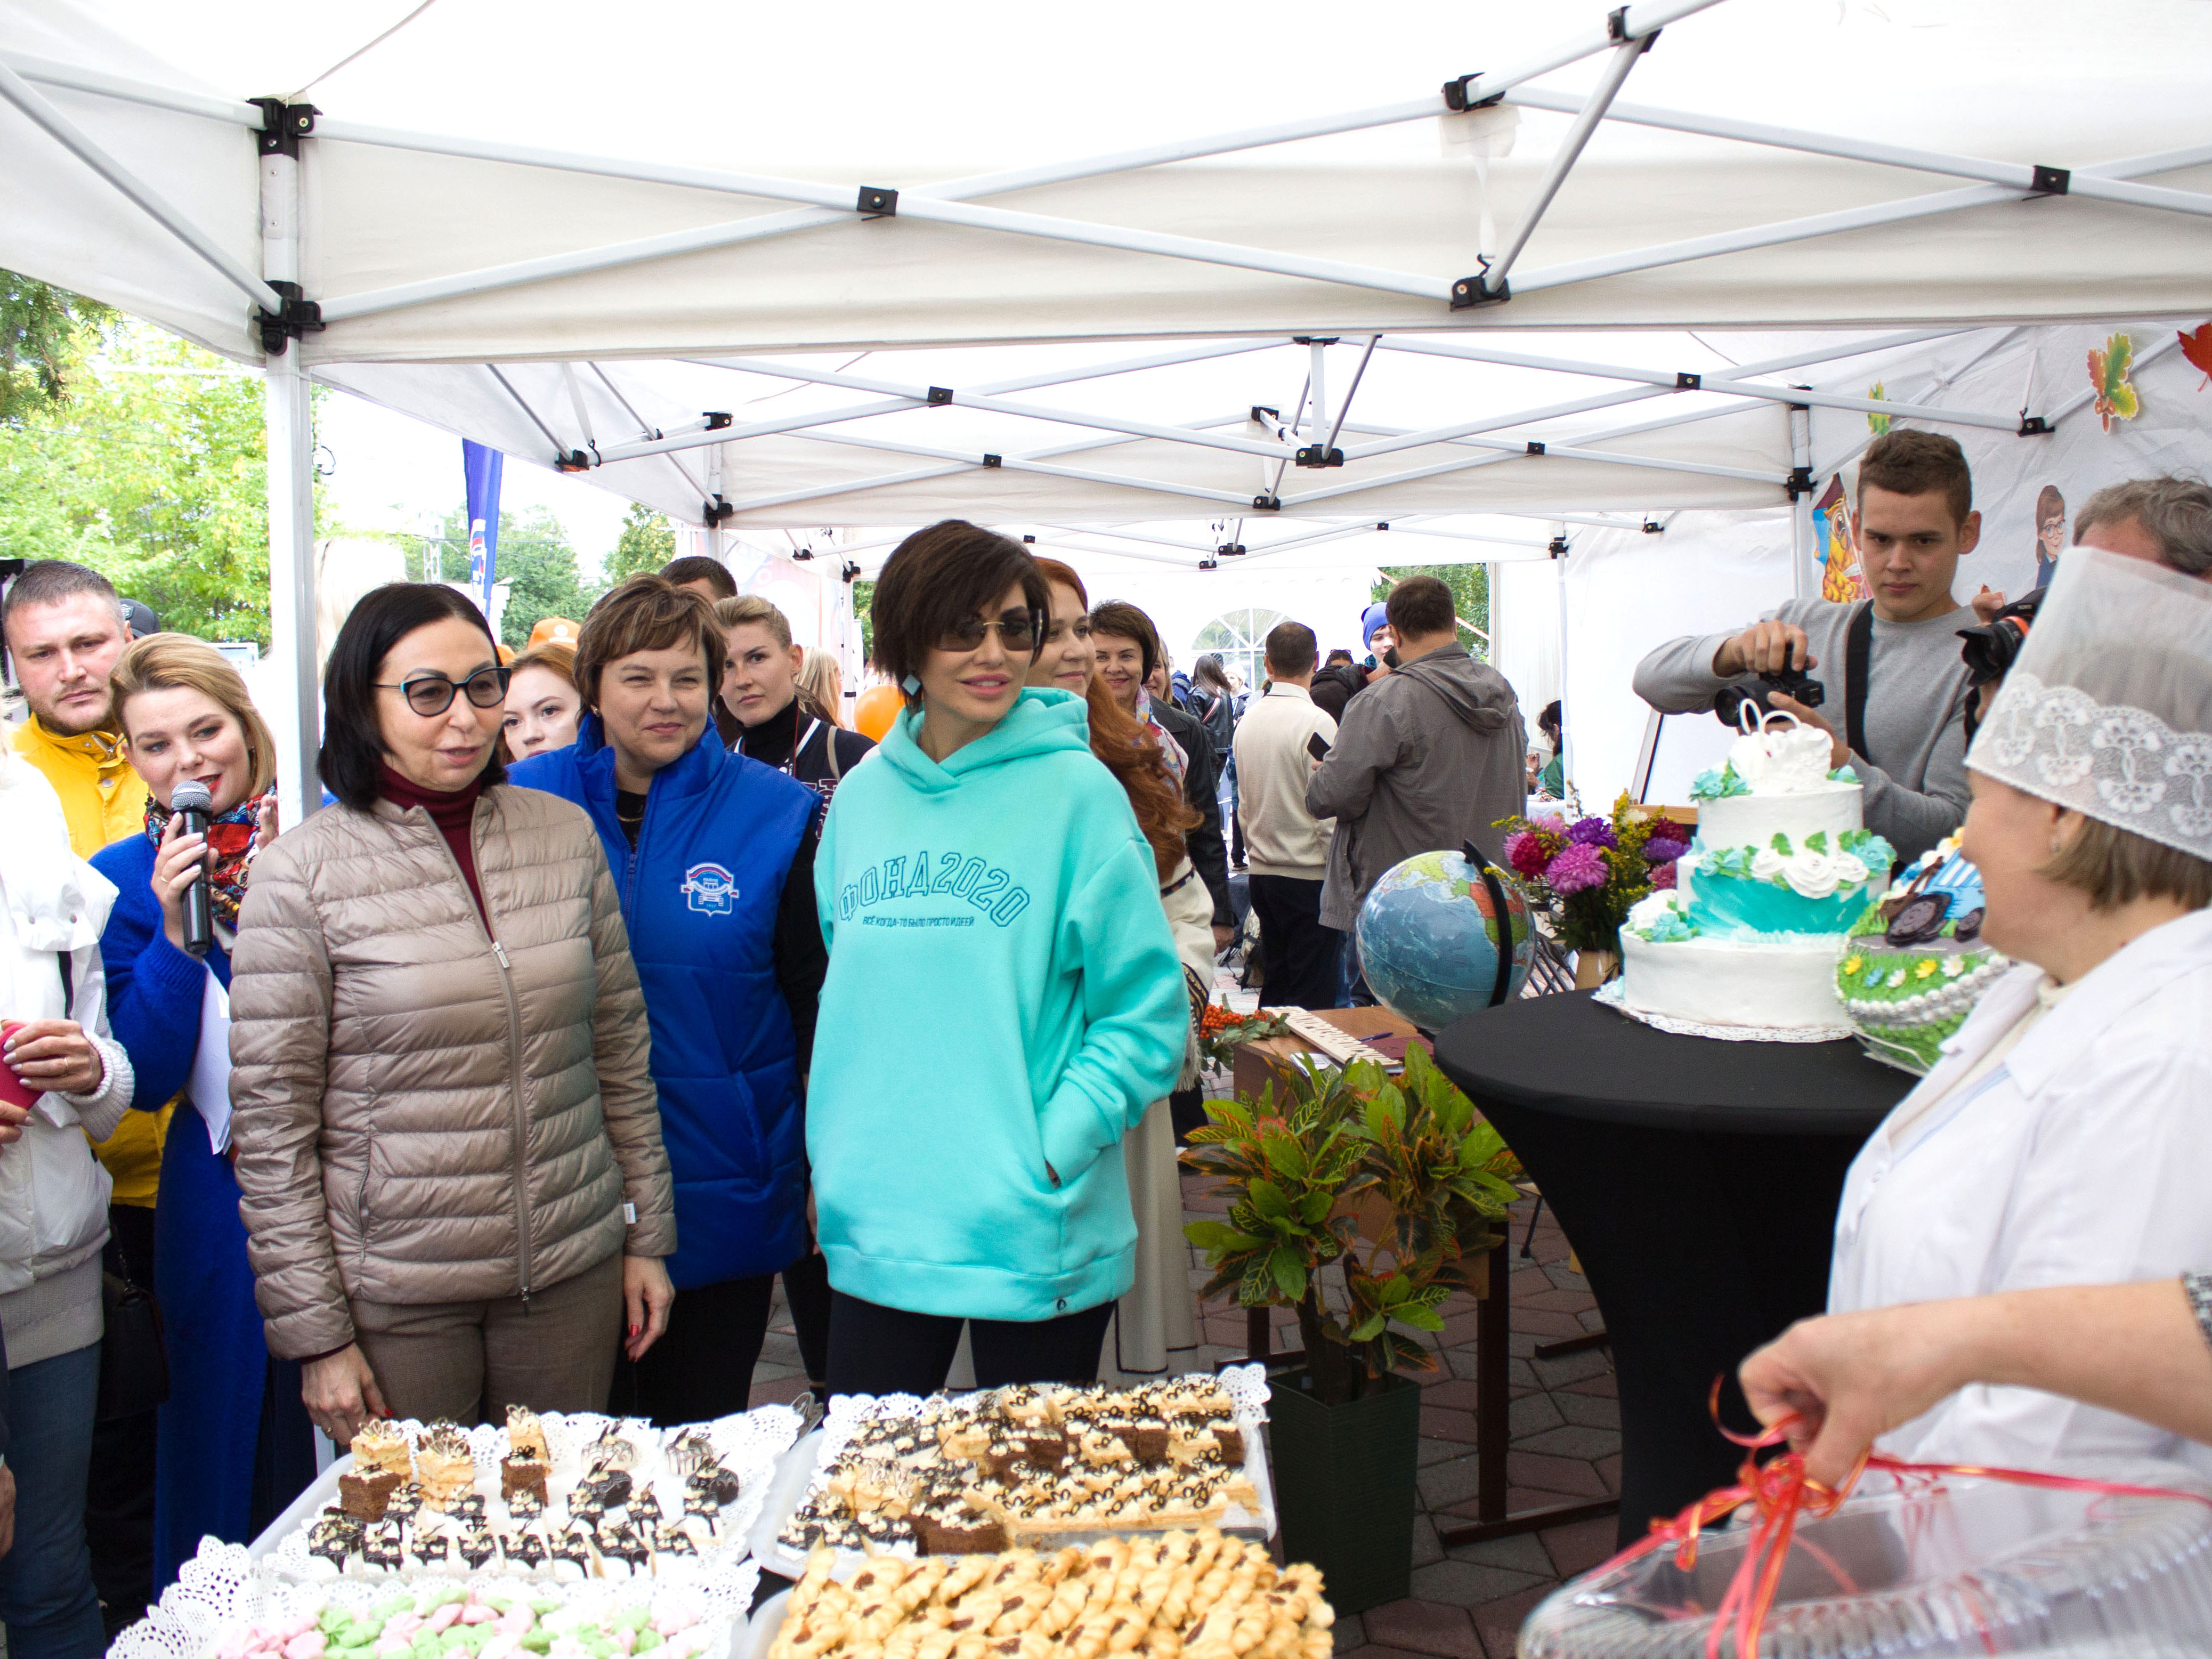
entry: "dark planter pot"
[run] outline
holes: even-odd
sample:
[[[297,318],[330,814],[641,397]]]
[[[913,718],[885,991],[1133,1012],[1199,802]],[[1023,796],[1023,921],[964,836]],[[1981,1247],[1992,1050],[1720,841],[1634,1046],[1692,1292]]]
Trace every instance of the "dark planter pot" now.
[[[1285,1560],[1310,1562],[1322,1571],[1328,1598],[1338,1613],[1356,1613],[1409,1595],[1421,1389],[1406,1377],[1390,1374],[1361,1398],[1344,1405],[1326,1406],[1316,1399],[1303,1370],[1273,1378],[1269,1414],[1275,1494]]]

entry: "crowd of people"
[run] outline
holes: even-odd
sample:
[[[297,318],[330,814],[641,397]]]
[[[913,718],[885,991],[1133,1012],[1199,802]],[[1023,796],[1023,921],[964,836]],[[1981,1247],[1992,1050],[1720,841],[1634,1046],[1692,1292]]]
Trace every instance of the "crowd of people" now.
[[[1368,999],[1351,930],[1368,889],[1401,859],[1472,842],[1490,856],[1529,791],[1530,733],[1510,684],[1466,649],[1447,586],[1410,576],[1360,619],[1364,665],[1295,621],[1274,627],[1249,695],[1216,659],[1179,683],[1152,619],[1009,538],[952,520],[908,537],[884,566],[872,602],[873,658],[905,708],[878,744],[847,729],[836,673],[712,559],[633,578],[510,660],[470,599],[434,583],[375,589],[344,619],[323,673],[322,811],[278,823],[275,745],[236,669],[202,641],[134,629],[105,578],[61,561],[27,568],[0,617],[30,716],[1,757],[7,1023],[0,1098],[0,1603],[13,1659],[79,1659],[172,1578],[204,1536],[251,1538],[313,1477],[314,1426],[342,1445],[372,1416],[498,1419],[508,1404],[690,1422],[745,1407],[780,1279],[809,1382],[821,1395],[939,1388],[965,1334],[978,1384],[1163,1371],[1195,1343],[1175,1146],[1197,1106],[1195,1022],[1249,904],[1270,1002],[1326,1007]],[[2186,1184],[2204,1154],[2198,1086],[2212,1079],[2211,489],[2163,479],[2093,499],[2023,660],[1967,753],[1952,585],[1978,532],[1963,458],[1950,441],[1900,431],[1869,451],[1856,506],[1872,595],[1661,647],[1637,676],[1655,705],[1692,709],[1743,675],[1831,662],[1844,724],[1777,692],[1867,783],[1867,819],[1909,855],[1964,823],[1990,897],[1985,937],[2021,962],[1862,1156],[1839,1219],[1835,1321],[1798,1328],[1747,1366],[1747,1392],[1836,1468],[1907,1422],[1916,1451],[2022,1457],[2206,1431],[2203,1362],[2176,1340],[2179,1275],[2212,1259]],[[2059,1316],[2160,1348],[2140,1389],[2088,1379],[2039,1332]],[[166,1317],[167,1399],[137,1405],[116,1306],[115,1285],[149,1287]],[[2078,743],[2130,752],[2124,777],[2065,746],[2083,704],[2156,720]],[[2028,1296],[1913,1325],[1894,1304],[1993,1292]],[[2109,1300],[2033,1301],[2093,1279],[2167,1281]],[[1546,772],[1561,761],[1559,705],[1539,719]],[[2051,1409],[2033,1389],[2069,1389],[2103,1411]]]

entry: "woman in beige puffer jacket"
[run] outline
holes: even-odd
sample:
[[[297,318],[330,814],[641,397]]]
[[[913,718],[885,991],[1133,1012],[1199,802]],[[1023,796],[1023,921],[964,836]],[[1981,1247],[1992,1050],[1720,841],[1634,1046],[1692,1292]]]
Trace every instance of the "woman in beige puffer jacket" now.
[[[231,1089],[241,1208],[270,1354],[303,1361],[310,1414],[342,1442],[370,1414],[473,1419],[479,1397],[495,1421],[508,1403],[567,1412],[604,1409],[628,1297],[632,1346],[658,1334],[671,1293],[659,1260],[675,1249],[672,1194],[648,1062],[647,1024],[617,897],[596,831],[573,805],[495,781],[501,699],[475,700],[504,684],[478,613],[450,589],[397,584],[368,596],[348,620],[326,672],[323,774],[342,800],[272,842],[254,861],[232,963]]]

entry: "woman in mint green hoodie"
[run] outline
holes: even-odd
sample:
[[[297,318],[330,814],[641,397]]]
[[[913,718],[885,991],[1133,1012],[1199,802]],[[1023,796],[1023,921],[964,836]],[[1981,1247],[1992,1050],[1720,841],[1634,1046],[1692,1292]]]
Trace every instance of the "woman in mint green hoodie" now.
[[[822,1243],[833,1289],[828,1384],[833,1393],[928,1392],[942,1385],[966,1321],[979,1384],[1093,1379],[1114,1302],[1132,1285],[1135,1237],[1121,1143],[1178,1076],[1188,1014],[1182,972],[1159,902],[1154,859],[1115,778],[1090,753],[1085,702],[1064,690],[1024,689],[1049,600],[1045,580],[1019,544],[953,520],[909,536],[884,567],[872,605],[875,658],[904,690],[908,708],[875,752],[841,783],[821,836],[815,890],[830,952],[809,1089],[806,1130]]]

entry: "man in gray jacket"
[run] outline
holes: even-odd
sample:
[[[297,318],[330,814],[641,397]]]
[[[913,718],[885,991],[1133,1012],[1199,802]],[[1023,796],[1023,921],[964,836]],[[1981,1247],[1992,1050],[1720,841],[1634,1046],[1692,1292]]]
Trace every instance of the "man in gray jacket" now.
[[[1349,933],[1374,881],[1401,860],[1428,851],[1453,850],[1471,840],[1495,860],[1505,835],[1496,821],[1522,813],[1525,805],[1525,728],[1511,685],[1494,668],[1474,660],[1459,642],[1451,591],[1437,578],[1416,575],[1397,584],[1386,604],[1400,665],[1347,703],[1334,745],[1306,786],[1306,808],[1317,818],[1335,817],[1319,918],[1322,925]]]
[[[1818,710],[1773,694],[1771,704],[1829,732],[1833,767],[1849,763],[1863,782],[1864,824],[1892,842],[1903,866],[1958,828],[1968,804],[1964,717],[1969,685],[1956,631],[1975,619],[1951,597],[1957,562],[1978,544],[1981,515],[1972,508],[1971,475],[1962,450],[1949,436],[1899,429],[1875,440],[1860,463],[1855,529],[1870,599],[1848,605],[1816,599],[1793,600],[1746,629],[1679,639],[1652,651],[1638,665],[1633,681],[1637,694],[1663,714],[1710,712],[1723,685],[1790,665],[1819,672],[1826,696]],[[1868,634],[1866,684],[1858,693],[1863,716],[1859,743],[1849,741],[1850,633],[1855,620]]]

